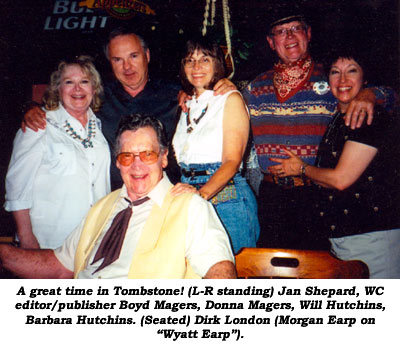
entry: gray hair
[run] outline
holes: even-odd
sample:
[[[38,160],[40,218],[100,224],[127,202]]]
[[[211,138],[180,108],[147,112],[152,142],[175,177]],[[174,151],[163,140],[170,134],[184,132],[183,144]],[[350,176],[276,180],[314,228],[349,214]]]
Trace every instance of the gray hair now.
[[[113,30],[112,30],[108,37],[108,39],[106,43],[103,48],[104,49],[104,53],[108,61],[109,59],[109,45],[112,39],[113,39],[119,36],[123,36],[132,35],[137,37],[145,53],[149,50],[147,43],[145,41],[142,36],[127,28],[123,27],[119,27]]]
[[[120,122],[118,128],[116,135],[116,140],[114,146],[114,152],[115,158],[120,152],[121,145],[120,140],[122,134],[126,131],[136,131],[141,128],[150,127],[156,132],[158,143],[162,152],[164,152],[168,147],[168,143],[167,138],[163,124],[157,119],[149,115],[132,114],[123,117]]]

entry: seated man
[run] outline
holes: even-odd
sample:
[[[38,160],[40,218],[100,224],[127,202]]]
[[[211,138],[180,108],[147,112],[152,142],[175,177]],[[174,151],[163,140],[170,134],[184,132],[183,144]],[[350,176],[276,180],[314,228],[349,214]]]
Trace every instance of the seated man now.
[[[211,204],[194,194],[188,193],[174,196],[169,192],[172,185],[163,171],[167,164],[167,142],[161,123],[154,118],[133,115],[123,118],[120,124],[116,141],[117,166],[120,171],[124,184],[122,188],[111,193],[94,205],[80,226],[69,236],[61,247],[55,250],[26,250],[7,245],[0,245],[0,260],[4,268],[23,278],[211,278],[236,278],[236,273],[228,237]]]

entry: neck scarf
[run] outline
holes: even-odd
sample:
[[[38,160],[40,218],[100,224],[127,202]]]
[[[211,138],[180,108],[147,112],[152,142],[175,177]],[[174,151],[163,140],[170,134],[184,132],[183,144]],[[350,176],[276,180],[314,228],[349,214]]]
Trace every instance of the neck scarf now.
[[[309,79],[314,65],[310,57],[306,58],[290,64],[279,63],[275,64],[274,69],[274,78],[273,80],[275,91],[278,101],[282,103],[286,101],[300,90]]]
[[[103,262],[93,273],[93,274],[109,265],[119,258],[122,246],[132,213],[132,207],[137,206],[149,200],[148,196],[144,198],[131,202],[127,208],[119,212],[114,218],[110,227],[106,233],[99,247],[91,264],[93,264],[99,260],[103,258]]]

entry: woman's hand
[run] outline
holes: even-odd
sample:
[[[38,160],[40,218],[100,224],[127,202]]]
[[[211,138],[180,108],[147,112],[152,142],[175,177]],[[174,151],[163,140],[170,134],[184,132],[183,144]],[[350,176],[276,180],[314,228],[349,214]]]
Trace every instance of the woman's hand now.
[[[283,149],[285,153],[290,157],[287,159],[270,158],[270,160],[281,164],[277,165],[271,166],[268,169],[271,174],[279,177],[296,176],[301,175],[301,169],[303,162],[299,157],[289,150]]]
[[[189,184],[183,183],[177,183],[173,188],[172,186],[171,192],[170,190],[172,196],[177,196],[183,193],[189,192],[199,194],[199,191],[193,186]]]

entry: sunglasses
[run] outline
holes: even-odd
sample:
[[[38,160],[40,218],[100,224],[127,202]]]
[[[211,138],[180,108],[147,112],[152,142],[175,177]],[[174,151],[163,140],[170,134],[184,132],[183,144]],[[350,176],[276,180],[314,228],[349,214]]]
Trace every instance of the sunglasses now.
[[[160,153],[157,153],[153,151],[143,151],[136,154],[129,152],[123,152],[118,154],[117,157],[117,161],[123,166],[130,166],[133,162],[135,158],[135,157],[139,157],[141,161],[145,164],[149,165],[155,163],[158,159]]]

